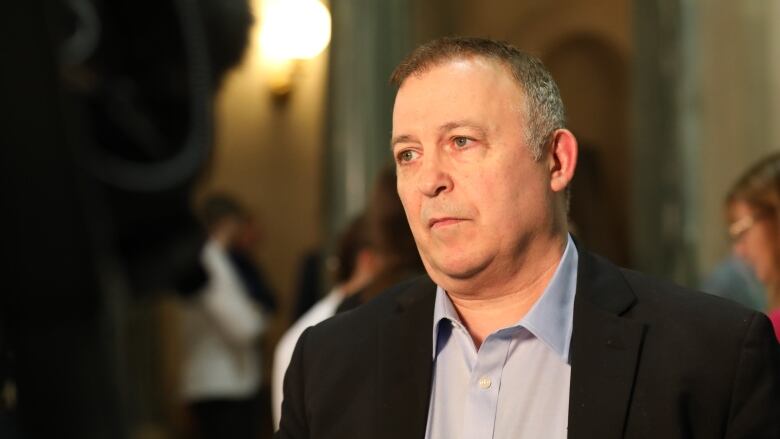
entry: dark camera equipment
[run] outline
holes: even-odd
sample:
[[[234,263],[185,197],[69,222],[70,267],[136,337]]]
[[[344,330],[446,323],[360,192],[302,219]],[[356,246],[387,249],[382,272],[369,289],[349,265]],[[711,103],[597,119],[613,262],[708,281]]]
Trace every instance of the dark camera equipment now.
[[[127,438],[135,420],[133,404],[127,384],[125,317],[128,302],[166,290],[193,292],[206,280],[198,261],[204,235],[189,208],[192,187],[210,157],[213,90],[225,72],[242,58],[252,17],[246,0],[33,0],[4,4],[0,13],[0,55],[3,59],[0,83],[3,110],[0,125],[0,166],[4,238],[2,248],[7,283],[0,298],[0,438]]]

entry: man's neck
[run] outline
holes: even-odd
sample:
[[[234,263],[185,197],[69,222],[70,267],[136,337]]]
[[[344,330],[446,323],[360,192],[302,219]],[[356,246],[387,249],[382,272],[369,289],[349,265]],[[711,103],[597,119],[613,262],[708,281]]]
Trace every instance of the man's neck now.
[[[458,314],[461,320],[468,330],[478,349],[487,336],[498,330],[515,324],[525,316],[542,295],[550,282],[561,260],[568,241],[567,233],[559,240],[554,240],[546,246],[547,252],[535,252],[534,256],[528,255],[515,272],[505,278],[498,284],[488,284],[484,283],[477,287],[478,291],[446,291]]]

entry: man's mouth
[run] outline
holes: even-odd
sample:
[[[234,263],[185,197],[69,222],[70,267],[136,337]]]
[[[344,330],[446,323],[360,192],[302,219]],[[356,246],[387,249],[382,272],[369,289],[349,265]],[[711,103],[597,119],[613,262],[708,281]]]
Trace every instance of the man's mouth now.
[[[428,224],[431,229],[437,228],[444,227],[457,224],[465,220],[461,218],[451,217],[442,217],[440,218],[433,218],[429,220]]]

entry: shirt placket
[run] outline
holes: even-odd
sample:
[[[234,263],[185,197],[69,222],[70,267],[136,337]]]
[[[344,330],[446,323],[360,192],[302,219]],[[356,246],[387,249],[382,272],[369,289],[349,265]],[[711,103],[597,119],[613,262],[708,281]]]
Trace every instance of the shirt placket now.
[[[503,369],[507,355],[510,341],[507,337],[497,334],[493,334],[485,340],[477,353],[476,361],[470,375],[464,410],[463,439],[484,439],[493,438]]]

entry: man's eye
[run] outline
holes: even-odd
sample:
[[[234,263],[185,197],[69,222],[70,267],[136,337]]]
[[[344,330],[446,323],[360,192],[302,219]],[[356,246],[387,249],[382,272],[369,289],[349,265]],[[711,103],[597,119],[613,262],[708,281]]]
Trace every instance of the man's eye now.
[[[467,146],[470,139],[466,137],[455,137],[453,141],[456,146],[460,148]]]
[[[403,151],[398,154],[398,158],[400,162],[408,162],[414,159],[415,157],[415,152],[411,150],[407,150]]]

